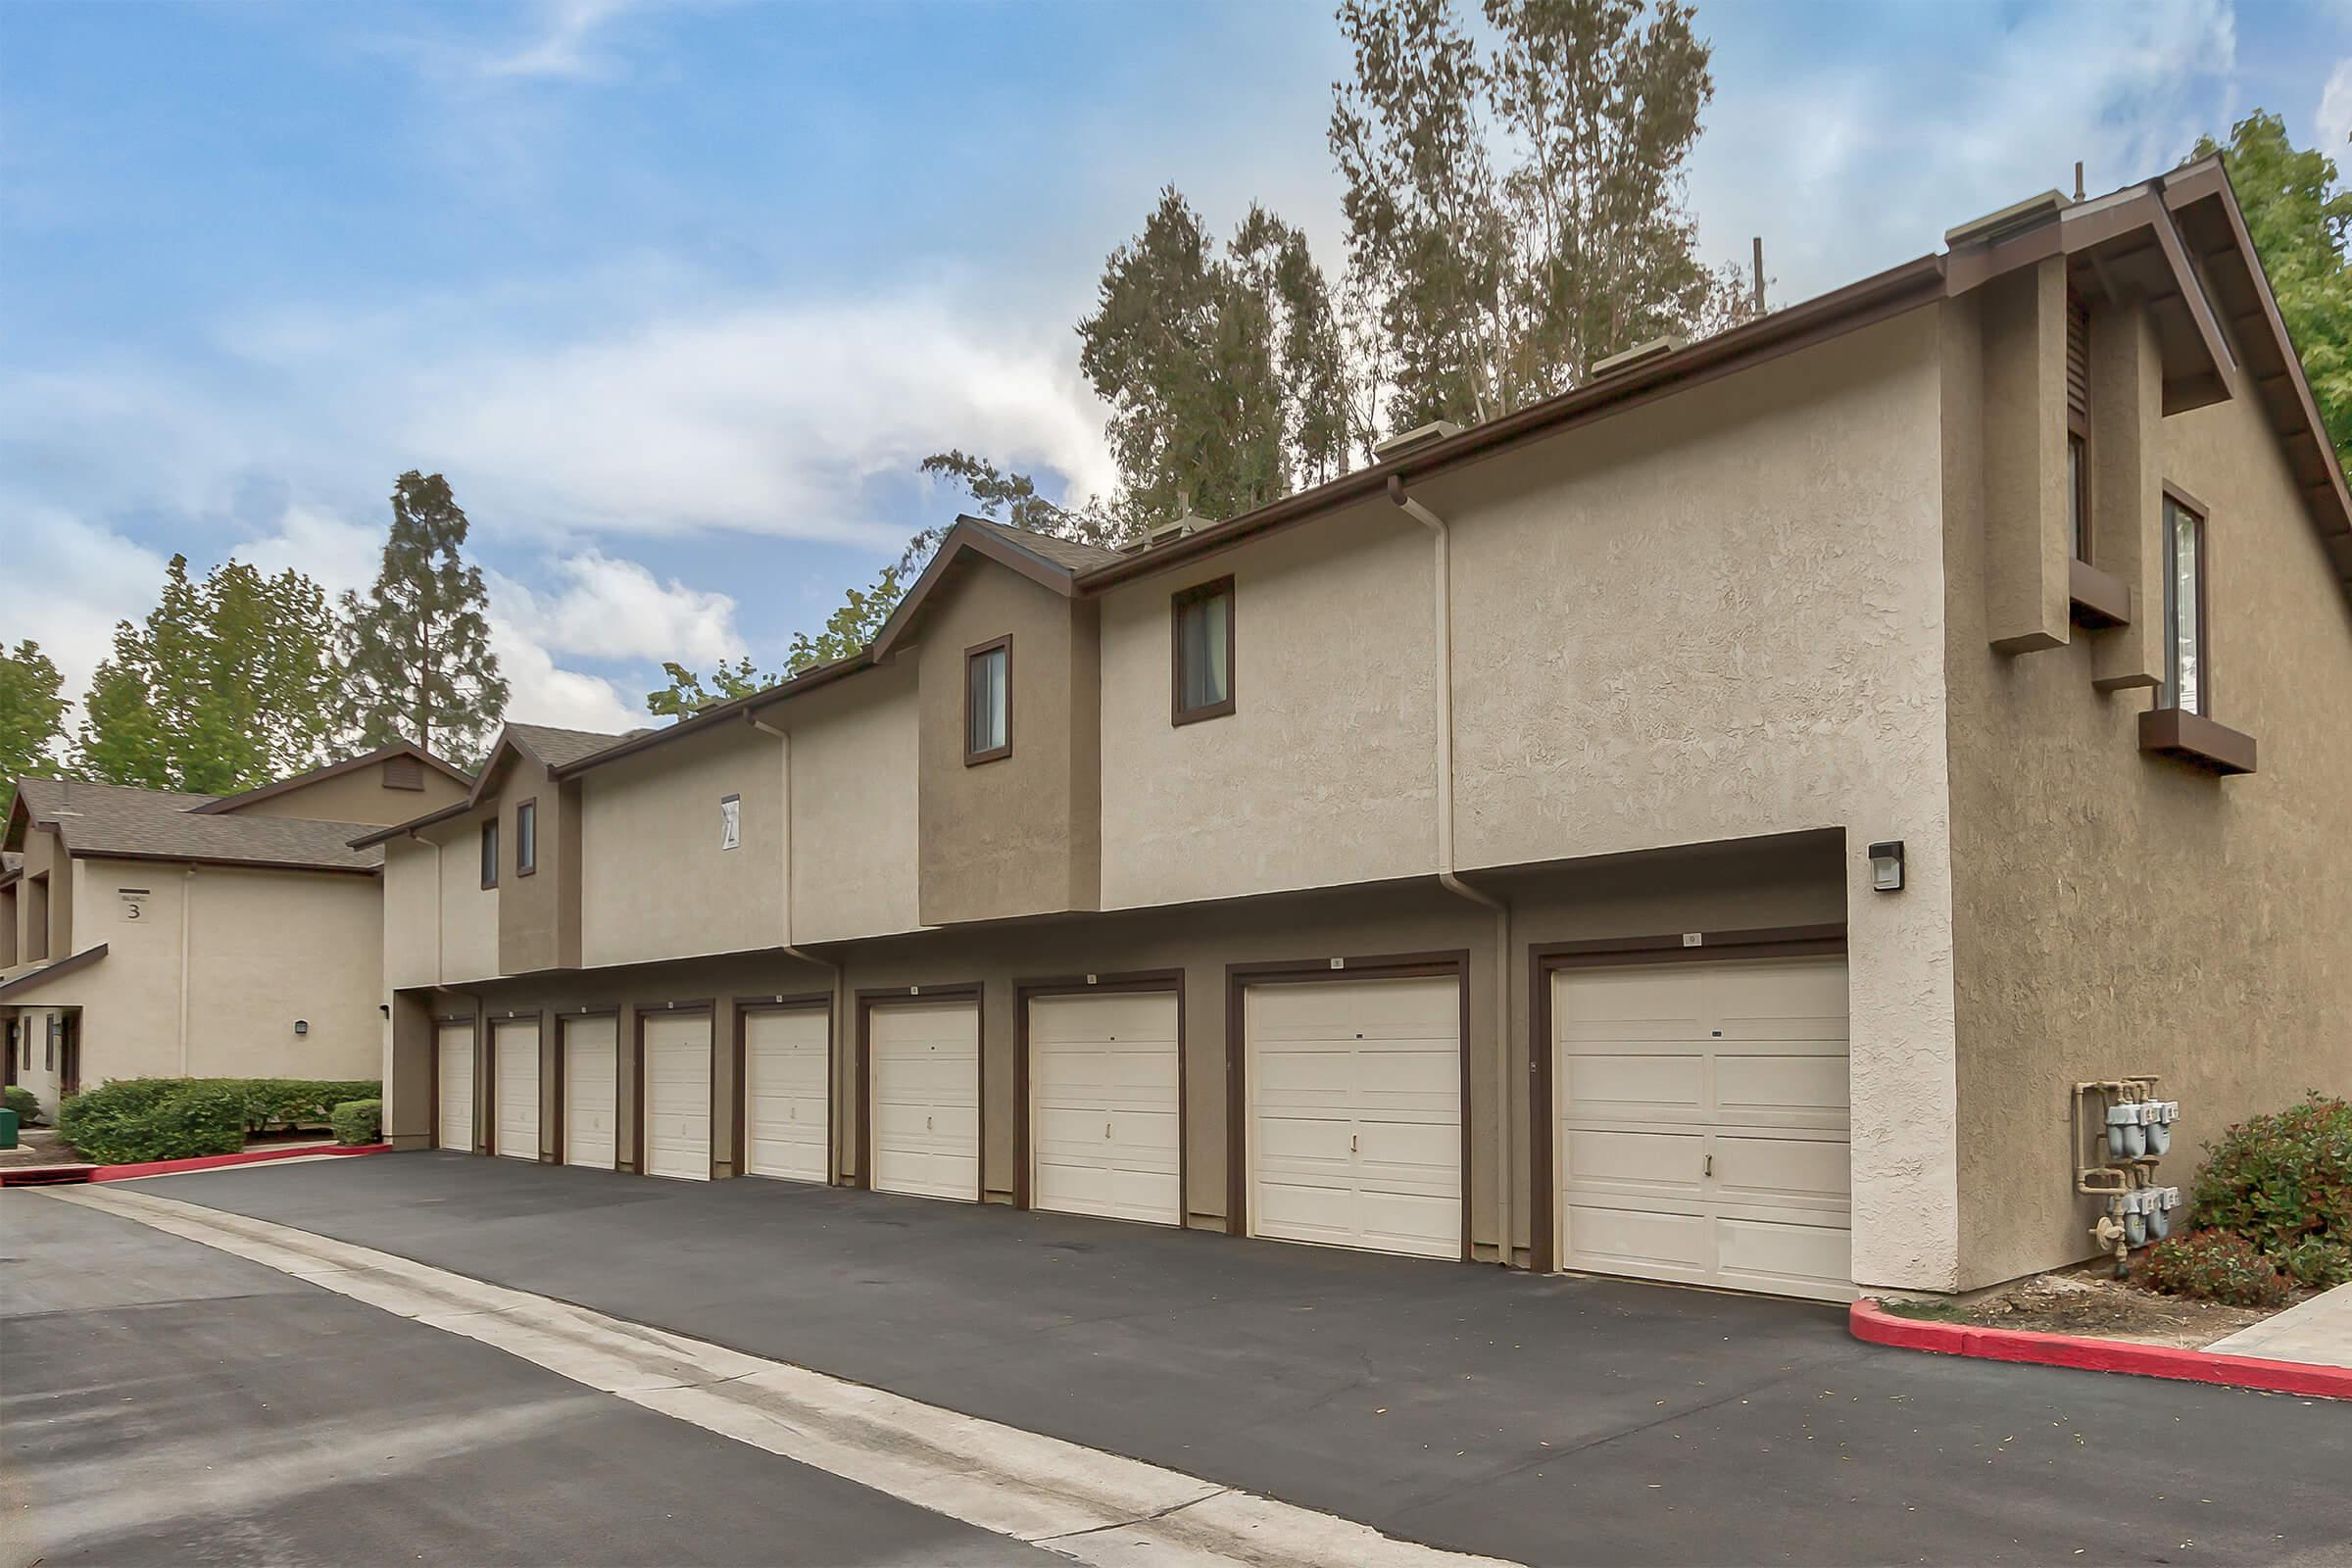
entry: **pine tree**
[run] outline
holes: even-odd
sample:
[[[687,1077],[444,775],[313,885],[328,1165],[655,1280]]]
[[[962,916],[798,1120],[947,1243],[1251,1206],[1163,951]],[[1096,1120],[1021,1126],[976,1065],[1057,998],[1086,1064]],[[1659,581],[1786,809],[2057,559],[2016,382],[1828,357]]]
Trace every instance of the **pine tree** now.
[[[64,734],[63,718],[67,706],[62,694],[63,677],[55,664],[32,640],[21,641],[12,654],[0,650],[0,822],[5,822],[13,798],[14,780],[21,776],[54,769],[57,760],[52,747]]]
[[[411,470],[400,476],[391,498],[393,516],[376,584],[368,596],[344,593],[336,670],[341,685],[338,717],[360,745],[372,748],[407,738],[464,766],[477,765],[502,718],[509,690],[487,642],[486,592],[480,570],[462,558],[469,524],[444,477]]]

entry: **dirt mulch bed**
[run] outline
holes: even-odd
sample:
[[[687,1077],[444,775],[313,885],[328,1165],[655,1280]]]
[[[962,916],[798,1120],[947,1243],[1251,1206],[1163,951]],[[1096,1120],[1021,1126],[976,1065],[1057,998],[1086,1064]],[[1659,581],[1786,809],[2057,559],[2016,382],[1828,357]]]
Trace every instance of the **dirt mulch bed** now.
[[[1887,1301],[1885,1308],[1898,1315],[1983,1327],[2106,1339],[2195,1349],[2267,1318],[2277,1309],[2236,1307],[2157,1293],[2112,1277],[2112,1263],[2103,1261],[2025,1280],[1971,1303]]]
[[[56,1130],[43,1127],[21,1128],[19,1148],[0,1151],[0,1168],[51,1165],[80,1162],[81,1156]]]

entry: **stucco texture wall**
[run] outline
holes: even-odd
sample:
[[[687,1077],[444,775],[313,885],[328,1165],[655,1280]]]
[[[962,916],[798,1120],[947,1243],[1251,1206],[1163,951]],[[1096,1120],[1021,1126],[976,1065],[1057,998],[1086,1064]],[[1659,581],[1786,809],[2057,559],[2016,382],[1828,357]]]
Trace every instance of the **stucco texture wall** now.
[[[439,978],[440,847],[428,842],[395,839],[385,844],[386,859],[381,884],[384,908],[384,981],[387,991],[431,984]]]
[[[591,967],[775,946],[782,934],[783,763],[777,740],[745,724],[714,730],[587,773],[581,777],[581,962]],[[721,801],[730,794],[741,797],[740,845],[721,850]]]
[[[385,787],[385,764],[376,763],[262,799],[237,808],[234,814],[281,816],[331,821],[391,825],[409,821],[459,802],[468,793],[465,785],[432,768],[420,768],[421,789],[396,789]]]
[[[2259,741],[2259,772],[2224,780],[2138,751],[2136,726],[2151,692],[2093,690],[2093,646],[2080,631],[2066,647],[2006,659],[1986,647],[1981,507],[1965,461],[1947,477],[1952,787],[1957,872],[1954,886],[1963,1288],[1988,1284],[2089,1255],[2094,1201],[2074,1195],[2069,1120],[2072,1083],[2131,1073],[2156,1073],[2184,1114],[2163,1179],[2186,1184],[2201,1144],[2243,1115],[2283,1105],[2308,1088],[2352,1091],[2352,613],[2249,396],[2160,420],[2162,474],[2209,505],[2212,717]]]
[[[796,700],[763,715],[791,735],[792,928],[796,942],[831,941],[909,930],[918,924],[919,741],[915,661],[909,659]]]
[[[1431,549],[1424,529],[1382,500],[1287,531],[1200,564],[1113,590],[1102,599],[1102,897],[1106,907],[1147,906],[1426,874],[1436,855]],[[1170,719],[1171,594],[1229,573],[1234,577],[1234,713],[1180,726]]]

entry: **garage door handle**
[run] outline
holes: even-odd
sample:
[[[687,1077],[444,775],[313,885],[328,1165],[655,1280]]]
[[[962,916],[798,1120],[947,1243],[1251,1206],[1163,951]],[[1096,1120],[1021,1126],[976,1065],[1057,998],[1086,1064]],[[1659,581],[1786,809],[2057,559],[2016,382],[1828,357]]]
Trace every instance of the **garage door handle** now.
[[[1112,1137],[1112,1123],[1106,1120],[1104,1137],[1108,1139]]]
[[[1358,1152],[1358,1135],[1351,1135],[1350,1140],[1350,1153]]]
[[[1713,1174],[1713,1157],[1710,1152],[1704,1157],[1703,1176],[1711,1178]]]
[[[927,1114],[926,1119],[926,1131],[933,1130],[933,1118]]]

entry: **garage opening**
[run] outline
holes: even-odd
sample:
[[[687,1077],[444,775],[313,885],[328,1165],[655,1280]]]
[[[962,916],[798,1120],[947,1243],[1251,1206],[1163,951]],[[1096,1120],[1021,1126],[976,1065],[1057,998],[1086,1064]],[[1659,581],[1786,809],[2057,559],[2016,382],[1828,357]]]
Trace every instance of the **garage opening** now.
[[[712,1079],[710,1012],[706,1010],[640,1013],[643,1094],[639,1134],[640,1168],[645,1174],[687,1180],[708,1180],[710,1174]]]
[[[1841,956],[1560,969],[1551,978],[1561,1267],[1828,1299],[1851,1299],[1847,969]]]
[[[1028,1203],[1039,1209],[1166,1225],[1183,1223],[1181,1083],[1178,996],[1170,990],[1031,996],[1026,999]]]
[[[1308,983],[1252,983],[1243,993],[1249,1233],[1256,1236],[1416,1255],[1459,1258],[1463,1253],[1462,978],[1450,972],[1443,977],[1335,979]]]
[[[871,1004],[867,1012],[869,1185],[876,1190],[970,1201],[980,1200],[979,1124],[979,1007],[975,1001]]]
[[[612,1014],[570,1017],[560,1024],[564,1054],[564,1163],[612,1170],[617,1157],[617,1018]]]
[[[540,1025],[535,1019],[499,1021],[492,1026],[495,1107],[493,1152],[502,1156],[536,1161],[540,1152]]]
[[[435,1036],[436,1118],[436,1147],[472,1152],[477,1148],[475,1117],[475,1023],[471,1020],[438,1023]]]
[[[830,1012],[824,1005],[803,1005],[742,1009],[742,1056],[740,1081],[745,1174],[819,1183],[830,1180]]]

